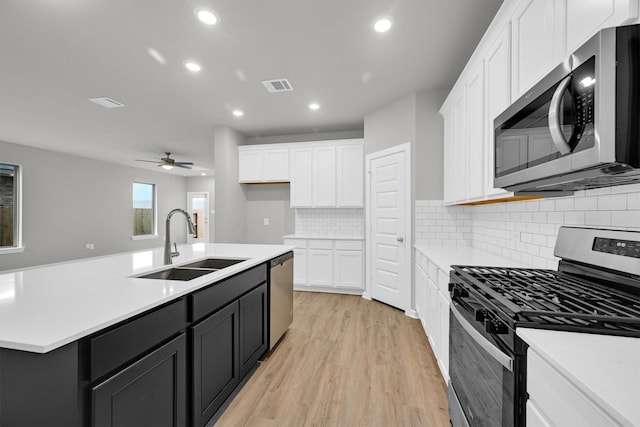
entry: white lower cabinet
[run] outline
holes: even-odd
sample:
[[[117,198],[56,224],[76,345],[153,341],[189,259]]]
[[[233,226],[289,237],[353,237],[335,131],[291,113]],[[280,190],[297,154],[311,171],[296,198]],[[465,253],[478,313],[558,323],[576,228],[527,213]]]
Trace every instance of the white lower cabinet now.
[[[416,309],[443,377],[448,384],[449,378],[448,372],[449,366],[449,312],[450,300],[448,292],[448,273],[441,270],[420,251],[416,250],[415,257]]]
[[[528,427],[533,426],[570,426],[593,427],[621,426],[621,424],[604,411],[588,396],[582,390],[542,356],[530,347],[527,352],[527,391],[529,395],[526,418]]]
[[[331,287],[333,282],[333,242],[330,240],[310,240],[308,246],[308,270],[309,274],[308,281],[309,285],[316,286]]]
[[[294,290],[302,290],[356,294],[361,294],[364,288],[364,244],[362,240],[340,239],[320,239],[284,238],[284,244],[297,246],[294,252]]]

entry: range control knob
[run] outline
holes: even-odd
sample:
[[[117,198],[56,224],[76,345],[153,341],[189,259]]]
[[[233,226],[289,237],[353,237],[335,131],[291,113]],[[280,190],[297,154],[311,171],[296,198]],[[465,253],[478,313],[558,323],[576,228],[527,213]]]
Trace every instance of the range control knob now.
[[[452,290],[451,293],[451,297],[454,298],[466,298],[470,295],[469,294],[467,290],[460,287],[454,285]]]
[[[486,318],[484,322],[486,332],[495,335],[505,334],[508,332],[508,328],[506,324],[498,320]]]
[[[479,310],[475,310],[475,320],[480,322],[484,322],[487,316],[487,310],[483,309],[477,309]]]

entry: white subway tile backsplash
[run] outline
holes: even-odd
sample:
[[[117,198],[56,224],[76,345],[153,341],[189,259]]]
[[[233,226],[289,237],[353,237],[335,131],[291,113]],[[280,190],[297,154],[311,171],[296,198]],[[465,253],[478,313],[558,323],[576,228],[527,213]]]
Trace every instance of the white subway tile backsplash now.
[[[416,201],[416,241],[444,245],[470,245],[535,267],[557,269],[558,259],[553,256],[553,252],[559,227],[564,225],[594,227],[621,228],[640,231],[640,184],[591,190],[576,192],[574,196],[558,198],[472,206],[445,206],[441,200]]]
[[[360,238],[364,237],[364,209],[295,209],[295,233],[299,235],[318,236],[353,237]]]
[[[605,210],[609,211],[616,210],[626,210],[627,199],[626,194],[615,194],[613,195],[606,195],[598,196],[598,210]]]

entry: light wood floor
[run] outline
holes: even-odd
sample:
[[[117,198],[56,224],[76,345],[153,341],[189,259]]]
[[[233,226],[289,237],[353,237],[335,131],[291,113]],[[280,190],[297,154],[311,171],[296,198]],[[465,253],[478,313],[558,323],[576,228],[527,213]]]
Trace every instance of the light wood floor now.
[[[296,292],[294,296],[294,321],[284,338],[272,353],[266,355],[260,366],[215,425],[220,426],[379,426],[384,427],[403,426],[450,426],[447,410],[446,385],[440,374],[423,329],[418,320],[408,318],[400,311],[375,301],[368,301],[358,296],[302,292]]]

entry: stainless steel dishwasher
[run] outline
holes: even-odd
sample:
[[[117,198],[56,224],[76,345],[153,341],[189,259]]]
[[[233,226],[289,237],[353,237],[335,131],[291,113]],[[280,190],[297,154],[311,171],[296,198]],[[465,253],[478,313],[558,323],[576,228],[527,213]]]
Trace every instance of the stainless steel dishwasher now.
[[[270,329],[269,350],[273,348],[284,334],[293,321],[293,252],[289,252],[274,259],[270,262],[271,267],[270,272]]]

